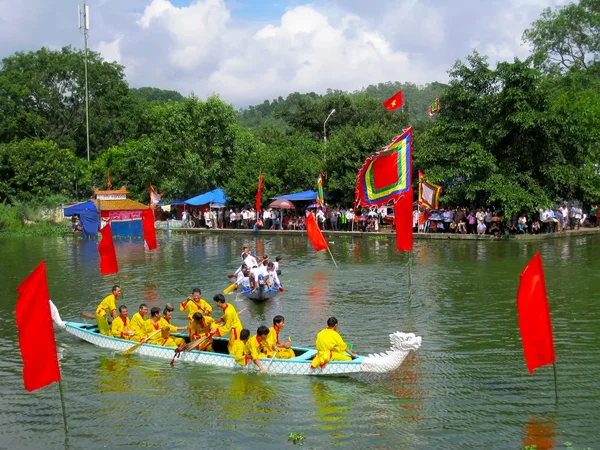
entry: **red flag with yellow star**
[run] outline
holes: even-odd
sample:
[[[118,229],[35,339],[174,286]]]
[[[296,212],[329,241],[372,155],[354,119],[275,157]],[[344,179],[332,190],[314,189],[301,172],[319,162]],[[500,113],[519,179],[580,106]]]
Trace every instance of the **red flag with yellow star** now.
[[[403,105],[403,100],[402,91],[399,91],[398,93],[383,102],[383,106],[388,110],[393,111],[399,108]]]

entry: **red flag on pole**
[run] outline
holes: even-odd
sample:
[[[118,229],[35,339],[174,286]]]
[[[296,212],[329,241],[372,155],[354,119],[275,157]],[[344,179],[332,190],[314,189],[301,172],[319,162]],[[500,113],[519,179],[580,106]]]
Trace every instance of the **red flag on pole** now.
[[[17,288],[19,295],[16,306],[16,319],[19,337],[19,342],[23,363],[23,377],[25,389],[31,392],[61,379],[56,349],[56,345],[51,315],[45,265],[43,260],[36,268]]]
[[[413,226],[413,197],[412,188],[407,191],[405,195],[394,203],[394,210],[396,233],[396,249],[398,252],[405,251],[412,251],[413,247],[413,234],[412,230]]]
[[[306,228],[307,234],[311,243],[317,252],[328,248],[328,245],[323,235],[316,222],[315,218],[312,213],[308,213],[306,217]]]
[[[262,174],[261,175],[260,173],[259,178],[258,188],[256,196],[256,208],[257,214],[261,209],[261,198],[262,194],[263,178],[264,178]]]
[[[118,272],[118,266],[110,222],[111,221],[107,221],[100,231],[102,238],[98,246],[98,250],[100,255],[100,270],[103,275],[114,273]]]
[[[148,208],[142,212],[142,223],[144,239],[147,245],[149,250],[153,250],[157,248],[156,231],[155,233],[154,214],[152,209]]]
[[[383,107],[390,111],[393,111],[399,108],[403,105],[403,96],[402,91],[399,91],[398,93],[383,102]]]
[[[543,269],[540,253],[538,252],[524,269],[521,275],[517,299],[517,306],[519,318],[519,324],[522,340],[525,359],[530,375],[537,368],[556,361],[553,340],[552,329]]]

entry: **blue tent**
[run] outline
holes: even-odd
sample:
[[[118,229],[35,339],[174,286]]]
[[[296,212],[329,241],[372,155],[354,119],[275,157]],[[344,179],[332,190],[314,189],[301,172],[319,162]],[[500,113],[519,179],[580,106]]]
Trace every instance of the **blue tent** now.
[[[222,189],[217,189],[205,193],[189,199],[184,202],[185,204],[194,206],[198,206],[210,203],[215,203],[224,204],[228,199]]]
[[[69,216],[78,215],[82,224],[84,237],[87,236],[97,236],[99,225],[99,214],[95,204],[92,200],[66,208],[64,208],[64,215]]]
[[[305,191],[276,197],[271,198],[282,200],[297,201],[316,200],[318,192],[310,190]],[[326,193],[324,197],[327,197]]]

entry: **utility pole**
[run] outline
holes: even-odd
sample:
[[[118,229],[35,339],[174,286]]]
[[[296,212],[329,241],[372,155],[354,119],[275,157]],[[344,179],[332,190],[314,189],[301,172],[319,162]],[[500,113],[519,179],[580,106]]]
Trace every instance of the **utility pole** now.
[[[79,18],[79,29],[83,30],[84,42],[84,60],[85,82],[85,98],[86,120],[86,136],[87,156],[88,162],[90,159],[90,151],[89,128],[89,105],[88,82],[88,62],[87,41],[89,26],[89,8],[84,2],[83,9],[78,6]]]

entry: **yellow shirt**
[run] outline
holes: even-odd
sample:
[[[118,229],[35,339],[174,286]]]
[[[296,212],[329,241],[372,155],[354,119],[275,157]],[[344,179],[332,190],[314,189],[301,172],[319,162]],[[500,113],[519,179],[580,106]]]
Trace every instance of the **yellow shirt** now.
[[[278,329],[273,326],[269,328],[269,333],[265,340],[265,347],[268,354],[273,355],[275,352],[275,347],[279,342],[279,333]],[[287,359],[294,358],[295,354],[293,350],[287,348],[281,347],[277,353],[276,358],[279,359]]]
[[[116,299],[114,294],[110,294],[104,298],[100,303],[96,309],[96,313],[101,316],[110,316],[113,310],[117,310],[116,303]]]
[[[171,332],[171,333],[176,332],[178,331],[178,327],[169,323],[164,317],[161,317],[158,322],[160,328],[167,326],[168,326]]]
[[[138,312],[132,316],[131,322],[130,329],[136,332],[134,337],[138,339],[142,339],[146,337],[146,323],[145,325],[146,319]]]
[[[199,323],[193,319],[188,326],[189,331],[189,335],[191,339],[196,339],[209,332],[213,328],[215,328],[215,320],[211,317],[207,316],[203,316],[203,323]]]
[[[230,353],[234,358],[237,363],[245,367],[248,363],[248,355],[245,348],[246,343],[240,340],[236,340],[230,348]]]
[[[131,331],[131,323],[130,319],[126,317],[124,322],[123,317],[119,315],[118,317],[113,320],[112,325],[111,333],[113,337],[130,340],[134,337],[125,335],[124,336],[124,331]]]
[[[212,308],[204,299],[200,299],[199,305],[192,300],[186,300],[180,304],[180,311],[188,311],[188,320],[192,320],[193,313],[199,312],[204,315],[208,315],[212,312]]]
[[[239,334],[243,328],[243,326],[234,307],[230,304],[226,304],[225,309],[224,307],[223,315],[220,320],[222,324],[217,327],[217,331],[215,334],[220,337],[230,334],[229,337],[229,345],[232,345],[234,341],[239,340]]]
[[[344,353],[348,347],[338,332],[330,328],[326,328],[319,332],[316,339],[316,345],[317,355],[313,360],[311,366],[315,369],[318,365],[322,367],[328,362],[332,360],[351,360],[351,357],[345,355]]]
[[[162,328],[160,324],[160,320],[156,323],[150,319],[145,320],[145,335],[148,337],[154,333]],[[148,343],[156,345],[162,345],[163,340],[169,338],[170,331],[158,333],[149,339]]]
[[[251,336],[245,345],[245,351],[252,361],[261,358],[267,358],[271,357],[267,352],[265,345],[264,339],[262,340],[256,335]]]

